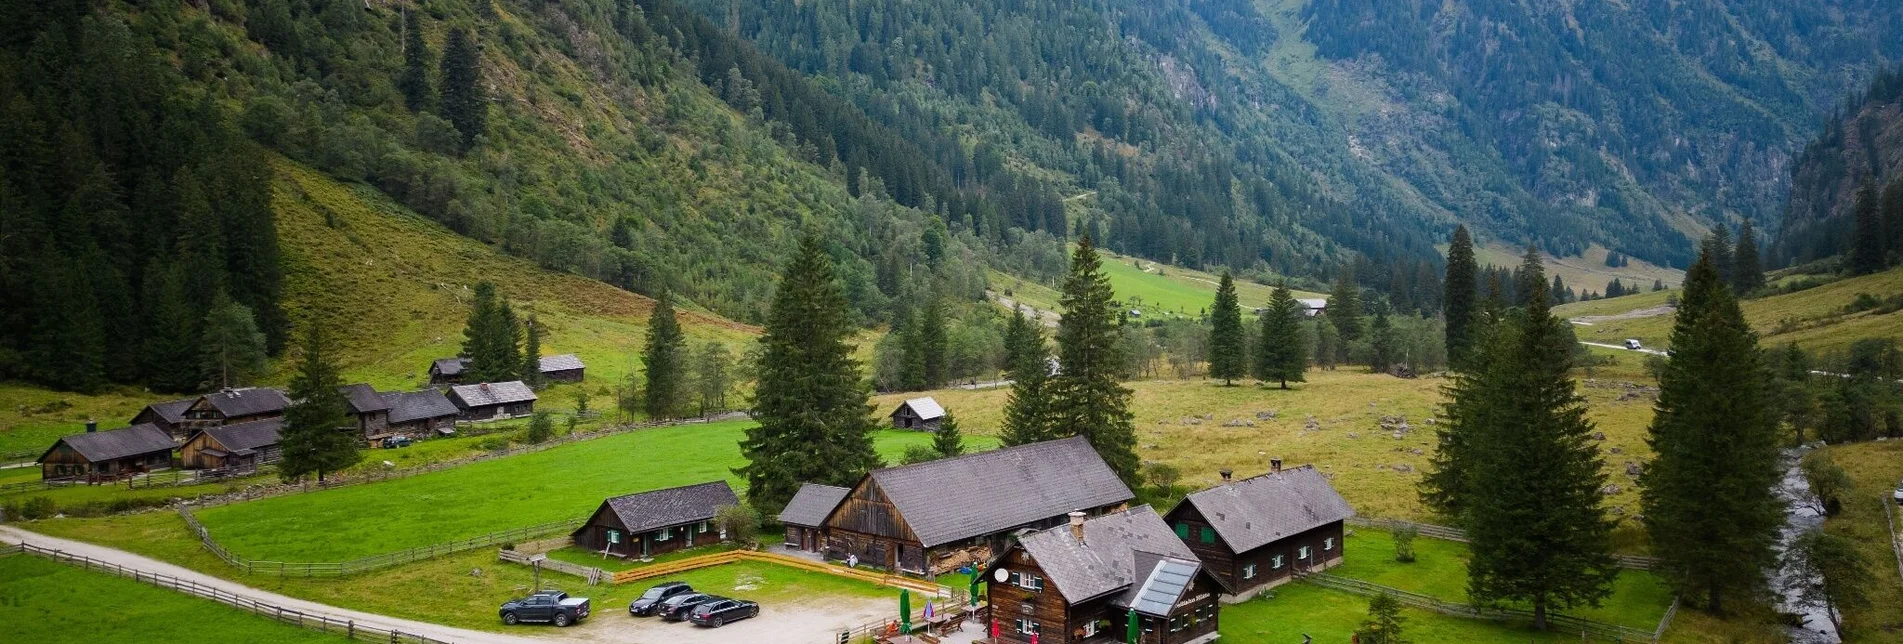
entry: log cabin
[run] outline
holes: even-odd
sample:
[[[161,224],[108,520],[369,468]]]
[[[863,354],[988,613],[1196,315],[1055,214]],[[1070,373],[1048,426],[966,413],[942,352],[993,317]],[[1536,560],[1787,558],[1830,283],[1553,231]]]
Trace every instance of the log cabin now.
[[[281,417],[291,402],[281,390],[270,388],[238,388],[224,390],[199,397],[186,411],[180,424],[187,432],[188,436],[208,427]]]
[[[338,388],[344,394],[348,411],[357,420],[359,433],[368,440],[374,441],[389,434],[388,429],[391,404],[369,384],[358,383]]]
[[[165,431],[177,441],[182,441],[190,437],[182,424],[186,411],[199,399],[195,397],[155,403],[146,406],[130,420],[129,425],[152,424]]]
[[[461,384],[463,374],[470,359],[458,357],[435,359],[429,369],[430,385],[448,385]]]
[[[995,642],[1055,644],[1127,642],[1128,625],[1134,613],[1140,644],[1203,644],[1217,639],[1221,587],[1150,506],[1137,507],[1088,519],[1081,511],[1070,515],[1068,524],[1023,535],[984,568]]]
[[[522,381],[503,382],[452,386],[447,395],[450,401],[458,407],[460,420],[475,422],[507,419],[532,414],[534,404],[539,397]]]
[[[400,435],[415,439],[455,434],[454,423],[461,410],[442,392],[432,389],[410,392],[395,392],[380,394],[390,405],[386,435]],[[382,437],[367,437],[371,441]]]
[[[839,560],[854,558],[861,564],[931,576],[986,561],[1018,530],[1046,528],[1064,523],[1070,511],[1080,510],[1091,516],[1122,510],[1134,496],[1083,436],[1077,436],[874,471],[864,476],[829,514],[823,526],[827,558]]]
[[[930,396],[905,400],[890,416],[892,427],[896,429],[908,429],[922,431],[937,431],[946,413],[941,405]]]
[[[539,357],[539,370],[545,380],[554,383],[570,383],[583,381],[585,373],[585,366],[575,354],[562,354],[551,356]]]
[[[180,459],[182,466],[188,469],[222,469],[237,472],[255,471],[258,466],[279,461],[281,456],[280,441],[283,418],[268,419],[206,428],[197,432],[180,447]]]
[[[1329,568],[1342,562],[1344,521],[1354,515],[1353,509],[1334,489],[1326,476],[1309,465],[1283,470],[1275,459],[1269,473],[1233,482],[1229,471],[1223,471],[1223,484],[1190,494],[1164,517],[1174,531],[1226,591],[1225,601],[1240,601],[1291,579],[1296,573]]]
[[[825,546],[823,526],[828,514],[852,491],[848,488],[805,482],[778,516],[785,528],[784,545],[789,548],[809,552],[821,552]]]
[[[585,549],[621,557],[645,558],[688,548],[714,544],[726,540],[726,534],[713,520],[721,507],[738,505],[737,496],[723,480],[620,496],[605,500],[588,521],[571,535],[575,545]]]
[[[97,424],[89,421],[86,432],[60,438],[37,460],[42,466],[42,480],[85,480],[89,482],[106,481],[171,467],[171,452],[177,444],[166,431],[153,424],[141,424],[103,432],[97,431]]]

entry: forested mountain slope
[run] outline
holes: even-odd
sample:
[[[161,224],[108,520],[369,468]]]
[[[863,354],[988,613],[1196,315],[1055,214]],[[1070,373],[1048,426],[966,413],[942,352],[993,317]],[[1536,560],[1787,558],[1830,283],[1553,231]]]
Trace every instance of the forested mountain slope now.
[[[1884,245],[1903,253],[1903,66],[1879,76],[1866,91],[1842,107],[1825,125],[1822,133],[1801,152],[1793,169],[1790,197],[1781,233],[1773,249],[1775,259],[1800,263],[1851,252],[1859,191],[1868,185],[1885,221],[1878,223],[1885,235]]]

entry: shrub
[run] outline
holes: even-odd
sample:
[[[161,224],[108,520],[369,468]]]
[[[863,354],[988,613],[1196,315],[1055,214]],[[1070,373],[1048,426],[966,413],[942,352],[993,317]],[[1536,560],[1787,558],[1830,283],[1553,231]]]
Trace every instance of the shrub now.
[[[20,509],[20,516],[27,520],[38,520],[51,518],[57,514],[57,508],[53,499],[45,496],[38,496],[26,500]]]
[[[929,445],[912,445],[907,448],[902,456],[901,463],[906,465],[926,462],[942,458],[941,454]]]
[[[1410,563],[1417,561],[1413,543],[1419,532],[1417,528],[1410,524],[1396,524],[1392,530],[1393,539],[1395,544],[1395,558],[1397,562]]]
[[[727,539],[737,543],[752,544],[759,533],[761,522],[760,514],[752,506],[743,503],[738,505],[725,506],[718,509],[714,519],[716,526],[725,534]]]
[[[526,441],[531,444],[538,444],[548,440],[554,435],[554,426],[551,415],[547,412],[536,412],[529,423],[526,435]]]

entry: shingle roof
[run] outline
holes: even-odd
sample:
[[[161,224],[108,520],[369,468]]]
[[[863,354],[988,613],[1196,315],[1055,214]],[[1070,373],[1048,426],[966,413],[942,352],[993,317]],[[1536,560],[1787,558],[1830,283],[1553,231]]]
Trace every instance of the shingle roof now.
[[[829,515],[850,492],[849,488],[813,483],[804,483],[780,514],[778,519],[784,524],[805,527],[816,527],[821,525]]]
[[[1148,552],[1150,562],[1169,560],[1196,562],[1195,556],[1148,505],[1085,520],[1083,528],[1084,538],[1080,543],[1073,535],[1068,524],[1021,536],[1019,542],[1067,601],[1074,604],[1110,593],[1124,591],[1149,577],[1155,565],[1141,568],[1141,578],[1138,573],[1140,556]]]
[[[63,437],[45,452],[50,453],[62,441],[89,461],[94,463],[154,452],[169,451],[175,446],[171,436],[156,425],[149,423],[143,423],[113,430],[77,434]],[[44,452],[40,460],[45,458]]]
[[[452,357],[434,360],[432,364],[432,370],[443,375],[460,375],[468,362],[467,358]]]
[[[584,369],[584,365],[575,354],[562,354],[558,355],[539,357],[539,368],[542,373]]]
[[[237,417],[267,413],[281,412],[289,406],[290,402],[282,391],[271,388],[240,388],[206,394],[203,398],[226,417]]]
[[[183,420],[185,411],[190,408],[198,399],[194,397],[149,404],[145,409],[150,410],[156,415],[167,423],[176,424]]]
[[[461,407],[476,407],[532,401],[539,399],[531,388],[519,381],[502,382],[452,386],[452,390]]]
[[[1126,502],[1134,496],[1083,437],[1078,436],[905,466],[877,470],[869,474],[926,548],[999,532],[1077,510]]]
[[[389,403],[369,384],[358,383],[340,387],[339,391],[346,397],[347,403],[354,413],[360,414],[390,410]]]
[[[200,431],[209,435],[228,451],[235,452],[245,450],[253,450],[277,444],[280,440],[280,433],[283,420],[274,418],[242,423],[206,428]]]
[[[636,533],[712,519],[719,507],[738,505],[737,497],[725,480],[709,482],[615,497],[605,500],[604,505],[613,511],[631,533]]]
[[[460,410],[441,392],[433,388],[419,391],[409,392],[394,392],[382,394],[383,399],[390,405],[390,411],[388,421],[392,423],[405,423],[420,419],[437,418],[456,415]]]
[[[916,416],[922,420],[931,420],[943,417],[946,413],[940,404],[931,397],[920,397],[906,400],[899,409],[910,407]],[[899,413],[896,409],[894,414]]]
[[[1292,535],[1353,516],[1355,511],[1333,488],[1326,476],[1310,465],[1257,476],[1193,493],[1186,498],[1236,553],[1244,552]]]

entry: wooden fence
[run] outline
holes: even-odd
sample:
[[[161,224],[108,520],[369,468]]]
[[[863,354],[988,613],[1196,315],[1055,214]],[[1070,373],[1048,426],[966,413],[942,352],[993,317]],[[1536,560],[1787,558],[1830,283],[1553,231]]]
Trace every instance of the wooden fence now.
[[[795,556],[746,550],[736,550],[705,555],[645,566],[614,573],[612,583],[621,584],[681,573],[702,568],[744,561],[764,562],[816,573],[827,574],[893,588],[901,588],[945,599],[958,599],[959,593],[950,588],[910,577],[838,566]]]
[[[1471,542],[1464,530],[1452,527],[1412,522],[1396,519],[1365,518],[1357,516],[1346,520],[1347,524],[1359,527],[1388,530],[1406,526],[1415,528],[1420,535],[1438,539],[1467,543]],[[1618,566],[1625,569],[1642,570],[1651,570],[1659,564],[1659,560],[1655,557],[1619,554],[1611,555]]]
[[[1899,577],[1899,583],[1903,585],[1903,534],[1897,526],[1897,521],[1892,510],[1893,500],[1886,498],[1879,498],[1879,503],[1883,508],[1886,520],[1886,527],[1889,531],[1893,553],[1897,562]]]
[[[528,540],[559,532],[572,531],[581,525],[586,519],[573,519],[502,531],[461,540],[418,547],[341,562],[286,562],[249,559],[233,553],[218,543],[184,504],[177,506],[178,512],[206,549],[225,562],[249,574],[273,574],[282,577],[330,577],[345,576],[480,548]]]
[[[540,562],[541,569],[582,577],[590,585],[597,585],[613,575],[602,569],[544,557]],[[531,558],[536,555],[507,549],[498,551],[500,561],[535,566]]]
[[[1456,617],[1502,621],[1529,621],[1534,617],[1530,611],[1518,609],[1485,607],[1446,601],[1430,596],[1409,592],[1364,581],[1317,572],[1299,574],[1300,581],[1335,590],[1367,596],[1386,594],[1391,596],[1403,605]],[[1549,627],[1564,632],[1580,632],[1583,640],[1589,638],[1617,642],[1657,642],[1670,618],[1673,611],[1669,608],[1665,619],[1655,632],[1568,616],[1549,612],[1547,616]]]
[[[276,620],[282,623],[363,641],[393,644],[451,644],[426,636],[359,624],[351,619],[287,607],[189,580],[139,570],[78,555],[27,544],[0,549],[0,554],[28,554],[44,557],[57,562],[124,577],[163,588],[188,594]]]

